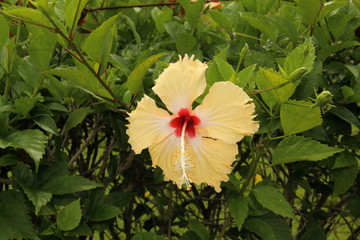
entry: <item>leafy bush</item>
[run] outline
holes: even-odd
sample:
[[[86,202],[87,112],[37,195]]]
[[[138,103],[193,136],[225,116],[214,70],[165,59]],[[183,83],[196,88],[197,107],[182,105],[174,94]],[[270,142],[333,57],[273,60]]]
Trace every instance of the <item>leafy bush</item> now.
[[[360,63],[359,39],[360,35],[360,0],[286,0],[254,0],[210,2],[197,1],[121,0],[96,1],[90,0],[22,0],[1,1],[0,24],[0,239],[182,239],[260,239],[269,240],[292,239],[356,239],[360,235],[359,216],[360,197],[358,172],[360,137]],[[192,186],[192,191],[179,190],[172,182],[164,181],[162,169],[153,167],[147,149],[137,155],[131,150],[126,133],[127,115],[146,94],[162,104],[152,90],[153,82],[165,68],[186,53],[208,64],[206,78],[209,86],[219,81],[230,81],[244,89],[254,101],[260,128],[253,137],[247,137],[238,143],[238,154],[228,181],[222,183],[220,194],[204,184]]]

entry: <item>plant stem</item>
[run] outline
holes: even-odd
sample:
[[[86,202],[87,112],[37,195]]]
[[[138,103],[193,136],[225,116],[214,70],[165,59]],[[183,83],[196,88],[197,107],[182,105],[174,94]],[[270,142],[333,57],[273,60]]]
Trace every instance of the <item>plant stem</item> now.
[[[257,156],[255,156],[253,146],[251,141],[250,145],[250,149],[252,156],[252,162],[250,163],[250,167],[247,174],[245,181],[242,186],[240,190],[241,193],[243,194],[246,190],[248,186],[253,178],[256,172],[257,165],[259,161],[261,154],[257,154]],[[263,151],[262,149],[261,151]]]
[[[248,93],[249,96],[254,95],[256,94],[265,92],[277,89],[282,87],[290,83],[290,81],[287,81],[277,86],[271,88],[265,89],[260,90]]]
[[[15,16],[11,14],[4,12],[6,11],[0,10],[0,14],[11,18],[14,19],[24,22],[32,24],[49,30],[53,32],[58,32],[59,30],[55,28],[42,24],[35,22],[22,18]]]
[[[9,74],[6,74],[5,85],[3,96],[5,100],[7,98],[9,90],[9,84],[10,78]]]
[[[254,39],[260,41],[262,41],[262,39],[249,35],[242,33],[235,32],[235,35],[239,35],[240,36],[249,38]]]
[[[68,168],[71,168],[73,164],[85,149],[90,143],[90,142],[97,134],[101,129],[104,124],[104,122],[103,122],[96,128],[92,130],[87,138],[84,142],[82,146],[80,148],[70,160],[68,163]]]
[[[178,2],[163,2],[161,3],[143,4],[119,6],[102,7],[98,8],[90,9],[86,9],[87,12],[92,12],[104,10],[124,9],[131,8],[137,8],[154,7],[169,6],[173,6],[180,5],[180,3]],[[219,2],[226,2],[230,0],[228,0],[219,0]],[[211,3],[211,1],[207,1],[204,3]]]
[[[128,106],[116,97],[116,96],[113,92],[109,87],[101,78],[95,71],[91,65],[88,62],[85,57],[73,41],[69,37],[65,35],[51,18],[51,17],[47,15],[47,16],[49,20],[55,28],[51,27],[25,19],[7,13],[1,10],[0,9],[0,14],[11,18],[14,19],[32,24],[49,30],[56,33],[60,34],[60,36],[66,40],[66,41],[76,53],[76,54],[80,57],[75,59],[81,60],[80,62],[84,64],[96,78],[106,90],[113,97],[113,101],[118,103],[124,108],[128,110]]]
[[[145,4],[131,5],[121,6],[117,6],[103,7],[91,9],[86,9],[87,12],[92,12],[106,10],[122,9],[133,8],[140,8],[149,7],[166,6],[173,6],[180,5],[180,3],[178,2],[165,2],[167,3],[163,3]]]
[[[127,105],[117,98],[117,97],[109,87],[102,79],[93,68],[86,59],[82,52],[79,49],[74,42],[59,29],[56,24],[51,18],[50,16],[47,16],[51,23],[56,27],[57,31],[56,32],[61,35],[60,36],[66,40],[66,41],[76,53],[78,56],[79,57],[75,59],[81,60],[80,62],[85,65],[88,69],[96,78],[100,83],[113,98],[113,101],[118,103],[123,107],[126,109],[128,109]]]
[[[79,13],[79,12],[81,1],[78,1],[78,3],[76,9],[75,15],[73,21],[69,35],[69,39],[73,40],[72,39],[74,38],[75,30],[77,24],[76,20]]]

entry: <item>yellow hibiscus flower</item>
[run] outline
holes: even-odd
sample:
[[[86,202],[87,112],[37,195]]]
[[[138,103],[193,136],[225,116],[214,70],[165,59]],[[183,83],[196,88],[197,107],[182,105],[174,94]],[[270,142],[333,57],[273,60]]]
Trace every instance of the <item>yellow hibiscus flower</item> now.
[[[127,132],[132,149],[138,154],[147,147],[152,158],[153,167],[158,166],[163,170],[166,180],[171,180],[181,187],[184,183],[189,190],[191,181],[196,184],[206,183],[214,187],[217,192],[221,191],[220,185],[222,181],[227,181],[232,168],[231,166],[238,152],[237,143],[244,137],[255,133],[258,129],[258,122],[253,120],[254,105],[248,95],[239,87],[230,82],[217,82],[212,86],[200,105],[192,110],[192,105],[195,99],[205,91],[206,85],[205,73],[207,65],[186,55],[176,63],[172,63],[164,70],[156,81],[153,90],[161,99],[171,113],[158,107],[153,99],[145,95],[135,110],[130,113],[127,119],[129,122]]]

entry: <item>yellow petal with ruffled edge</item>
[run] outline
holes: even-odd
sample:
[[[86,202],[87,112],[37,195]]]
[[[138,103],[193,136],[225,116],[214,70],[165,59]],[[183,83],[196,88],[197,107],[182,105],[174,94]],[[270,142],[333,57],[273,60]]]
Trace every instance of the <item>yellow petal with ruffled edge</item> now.
[[[129,137],[129,142],[131,145],[133,150],[138,154],[144,149],[150,146],[158,143],[163,140],[175,131],[170,127],[169,123],[171,118],[167,111],[164,110],[157,107],[154,100],[149,97],[145,95],[143,99],[139,102],[137,108],[128,115],[130,116],[126,119],[129,121],[128,128],[126,132]]]
[[[212,86],[200,105],[194,110],[194,114],[201,119],[201,124],[197,127],[205,129],[209,137],[227,142],[228,143],[235,143],[241,140],[244,136],[248,136],[253,134],[257,131],[259,126],[258,122],[254,121],[254,104],[248,102],[252,99],[239,87],[230,82],[217,82]]]
[[[220,185],[222,181],[228,181],[228,175],[232,169],[231,164],[234,162],[236,154],[238,153],[238,148],[236,143],[231,144],[218,140],[200,137],[200,136],[189,140],[190,144],[192,145],[194,156],[195,167],[189,171],[189,176],[190,180],[196,184],[206,183],[214,187],[217,192],[221,191]]]
[[[181,180],[181,172],[176,167],[176,158],[178,154],[179,149],[180,139],[173,134],[168,137],[159,143],[149,146],[149,150],[152,160],[152,167],[158,166],[162,169],[166,180],[171,180],[177,184],[180,187],[182,183]]]
[[[151,89],[159,96],[162,101],[171,112],[177,114],[180,109],[183,108],[191,109],[192,104],[194,100],[204,92],[206,85],[205,71],[207,68],[206,64],[202,63],[198,60],[194,60],[194,55],[189,58],[186,54],[185,57],[174,63],[170,63],[168,68],[167,68],[162,72],[157,80],[156,79],[155,86]]]

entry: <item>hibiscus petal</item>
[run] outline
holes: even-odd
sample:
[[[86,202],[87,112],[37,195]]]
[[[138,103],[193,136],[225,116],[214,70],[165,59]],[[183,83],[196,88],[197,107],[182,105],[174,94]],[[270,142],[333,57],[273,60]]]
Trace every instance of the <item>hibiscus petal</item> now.
[[[230,82],[217,82],[212,86],[200,105],[194,110],[194,114],[201,119],[201,124],[197,127],[205,129],[211,138],[218,139],[230,143],[235,143],[241,140],[245,136],[251,135],[257,131],[259,126],[258,122],[257,122],[252,119],[256,116],[253,115],[254,109],[254,103],[248,103],[251,99],[241,88]]]
[[[129,137],[129,142],[131,145],[133,150],[138,154],[144,149],[148,147],[161,141],[174,132],[174,129],[170,127],[169,123],[171,119],[170,115],[164,110],[157,107],[154,100],[149,97],[145,95],[143,99],[139,102],[137,108],[128,115],[130,116],[126,119],[129,121],[128,128],[126,132]]]
[[[195,166],[189,173],[189,177],[191,181],[197,184],[206,183],[214,187],[217,192],[221,191],[220,185],[222,181],[228,181],[228,175],[232,169],[231,165],[235,159],[235,157],[238,152],[238,148],[236,143],[231,144],[218,140],[200,137],[189,139],[189,141],[192,146],[194,156]]]
[[[175,161],[176,153],[179,149],[180,142],[180,138],[176,137],[174,133],[159,143],[149,146],[149,150],[152,160],[152,167],[158,166],[162,169],[166,180],[171,180],[176,183],[180,188],[181,184],[181,171],[177,171],[175,165]]]
[[[171,63],[168,68],[164,70],[156,81],[155,86],[151,89],[160,97],[163,102],[172,113],[177,113],[182,108],[191,109],[192,104],[195,99],[203,93],[206,87],[206,83],[205,72],[207,65],[202,63],[198,60],[194,60],[194,56],[189,58],[186,54],[184,58],[175,63]]]

